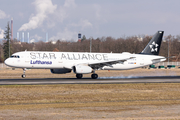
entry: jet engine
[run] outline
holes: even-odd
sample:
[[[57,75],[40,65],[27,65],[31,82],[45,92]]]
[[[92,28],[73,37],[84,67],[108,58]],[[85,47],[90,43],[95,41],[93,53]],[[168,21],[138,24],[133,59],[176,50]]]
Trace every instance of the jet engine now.
[[[73,66],[73,72],[77,74],[85,74],[92,73],[92,68],[88,66],[78,65],[77,66]]]
[[[50,69],[51,73],[56,74],[61,74],[70,73],[71,71],[71,69],[67,69],[63,68],[61,69]]]

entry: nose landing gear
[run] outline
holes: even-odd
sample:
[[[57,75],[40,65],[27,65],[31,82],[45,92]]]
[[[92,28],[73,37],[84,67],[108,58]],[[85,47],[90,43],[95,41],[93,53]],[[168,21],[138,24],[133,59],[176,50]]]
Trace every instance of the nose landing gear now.
[[[25,72],[26,72],[26,68],[23,68],[23,71],[22,78],[25,78],[26,77]]]

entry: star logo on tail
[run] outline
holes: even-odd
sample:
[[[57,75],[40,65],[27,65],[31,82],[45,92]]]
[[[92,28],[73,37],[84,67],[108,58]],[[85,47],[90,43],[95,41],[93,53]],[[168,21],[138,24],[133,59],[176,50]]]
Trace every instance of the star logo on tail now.
[[[150,45],[149,46],[151,50],[151,52],[157,52],[158,51],[158,47],[159,45],[153,41],[154,42]]]

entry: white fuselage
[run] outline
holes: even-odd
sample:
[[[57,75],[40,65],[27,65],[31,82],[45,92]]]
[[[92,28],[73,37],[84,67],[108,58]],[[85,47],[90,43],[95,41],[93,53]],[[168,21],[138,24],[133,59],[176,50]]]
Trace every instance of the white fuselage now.
[[[5,62],[5,64],[11,67],[19,68],[44,69],[58,69],[63,68],[72,69],[73,66],[81,64],[86,64],[101,63],[109,61],[122,60],[128,58],[133,58],[122,62],[121,62],[111,65],[104,66],[100,69],[109,70],[120,70],[131,69],[145,66],[153,64],[167,60],[166,59],[166,58],[161,56],[151,55],[139,54],[121,53],[122,54],[116,53],[95,53],[75,52],[46,52],[40,51],[42,52],[34,51],[26,51],[22,52],[18,52],[13,54],[13,56],[18,56],[16,57],[8,58]]]

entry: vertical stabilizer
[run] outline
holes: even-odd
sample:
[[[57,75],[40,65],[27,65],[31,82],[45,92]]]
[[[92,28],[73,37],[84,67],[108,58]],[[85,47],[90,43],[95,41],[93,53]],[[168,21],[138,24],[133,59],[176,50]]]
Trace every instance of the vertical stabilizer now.
[[[164,31],[158,31],[153,37],[148,44],[140,54],[145,54],[154,55],[158,55],[159,53],[161,44]]]

